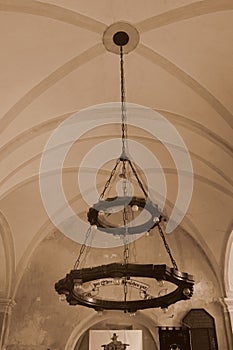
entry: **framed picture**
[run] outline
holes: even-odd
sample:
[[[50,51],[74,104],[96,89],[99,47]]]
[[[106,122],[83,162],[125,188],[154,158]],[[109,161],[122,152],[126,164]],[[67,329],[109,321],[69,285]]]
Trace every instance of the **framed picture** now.
[[[90,330],[89,337],[89,350],[143,350],[142,343],[142,330]]]

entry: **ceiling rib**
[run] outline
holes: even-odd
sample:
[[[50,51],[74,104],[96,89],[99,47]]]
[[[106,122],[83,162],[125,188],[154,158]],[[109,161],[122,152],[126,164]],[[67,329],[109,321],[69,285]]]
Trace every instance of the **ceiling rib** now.
[[[231,197],[229,198],[233,198],[233,192],[228,189],[224,186],[204,176],[194,173],[193,175],[194,179],[209,186],[225,195]],[[20,188],[33,181],[34,177],[38,177],[40,175],[36,175],[32,174],[34,175],[30,175],[25,179],[19,182],[6,191],[1,195],[0,196],[0,200],[2,200],[8,196],[11,193]],[[167,174],[176,175],[177,177],[177,171],[176,169],[168,168],[163,168],[164,173]],[[77,171],[78,167],[64,167],[64,173],[68,173],[73,171]],[[48,175],[53,172],[49,171],[45,173],[48,174]],[[181,173],[185,174],[185,171]],[[187,175],[191,175],[188,172]],[[154,168],[153,171],[155,171]]]
[[[11,152],[15,151],[18,147],[23,145],[38,136],[45,132],[49,131],[57,126],[70,115],[74,113],[67,113],[67,114],[54,118],[40,124],[38,124],[24,131],[9,141],[2,147],[0,149],[0,157],[2,160]],[[181,115],[165,111],[157,110],[162,114],[174,118],[174,122],[182,125],[187,129],[192,130],[196,134],[203,137],[222,149],[224,151],[231,157],[233,157],[233,150],[231,145],[218,135],[202,125],[185,117]]]
[[[52,19],[82,28],[86,29],[93,32],[101,34],[103,33],[107,26],[103,23],[84,15],[78,13],[74,11],[55,5],[38,1],[28,0],[10,0],[6,1],[0,1],[0,11],[14,12],[21,13],[25,13],[33,15],[46,17]]]
[[[233,4],[232,0],[204,0],[206,1],[201,1],[189,4],[163,13],[146,19],[135,24],[135,27],[142,33],[174,23],[185,20],[194,18],[200,16],[217,12],[225,11],[233,9]]]
[[[232,157],[233,157],[233,146],[225,140],[218,134],[215,133],[205,126],[199,123],[194,120],[190,119],[185,116],[175,113],[168,111],[153,109],[156,111],[167,117],[171,118],[171,119],[174,124],[178,124],[183,126],[188,129],[194,131],[192,132],[197,133],[203,135],[204,137],[212,142],[217,145]]]
[[[79,55],[73,58],[57,69],[44,79],[42,80],[36,85],[28,92],[17,102],[10,109],[2,118],[0,128],[0,133],[2,133],[17,116],[25,109],[37,98],[56,83],[72,72],[77,69],[84,64],[95,58],[100,55],[106,52],[106,51],[102,43],[98,43],[98,44],[88,49]]]
[[[219,168],[214,164],[202,157],[195,153],[189,151],[191,158],[196,159],[197,159],[209,169],[218,175],[230,185],[233,186],[233,182],[231,178],[226,175],[222,170],[223,169]],[[41,157],[42,153],[42,151],[34,156],[28,159],[15,168],[6,176],[0,181],[0,187],[4,187],[2,186],[8,181],[16,174],[27,166],[34,161],[38,160],[39,161]],[[146,171],[150,169],[145,169]]]
[[[14,280],[15,268],[15,255],[14,242],[11,230],[9,225],[4,215],[0,212],[0,235],[1,235],[4,248],[5,255],[6,273],[6,293],[7,297],[10,297],[12,284]]]
[[[165,70],[187,86],[195,92],[211,106],[222,118],[229,125],[233,128],[233,117],[231,113],[227,110],[223,104],[202,85],[188,74],[181,69],[173,63],[167,59],[150,48],[140,43],[135,50],[136,53],[152,62],[152,63],[156,64]]]

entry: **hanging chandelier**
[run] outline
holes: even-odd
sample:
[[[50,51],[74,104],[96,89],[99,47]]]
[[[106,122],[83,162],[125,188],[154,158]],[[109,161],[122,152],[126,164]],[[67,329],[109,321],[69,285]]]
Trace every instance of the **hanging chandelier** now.
[[[99,311],[108,310],[121,310],[132,313],[142,309],[155,308],[166,308],[170,305],[182,300],[189,300],[192,296],[194,283],[193,276],[179,270],[165,236],[163,229],[165,219],[157,204],[151,200],[147,188],[138,174],[136,166],[130,157],[127,146],[127,133],[124,64],[124,48],[130,39],[125,31],[118,31],[112,37],[113,42],[118,49],[120,57],[121,123],[121,153],[109,175],[98,201],[89,208],[87,217],[90,224],[73,269],[62,279],[55,284],[55,289],[59,295],[65,295],[66,301],[71,305],[82,305]],[[97,230],[112,235],[118,235],[123,240],[123,262],[78,269],[93,227]],[[171,262],[171,268],[165,264],[156,265],[152,264],[135,264],[129,262],[129,236],[150,232],[153,228],[157,230]],[[159,283],[166,282],[174,286],[173,290],[164,294],[158,293],[157,296],[149,294],[149,286],[135,278],[139,278],[155,281]],[[122,195],[107,198],[106,194],[109,189],[117,171],[119,171],[122,182]],[[114,300],[99,295],[100,288],[106,286],[118,287],[123,288],[123,296]],[[130,196],[128,186],[133,176],[142,196]],[[130,286],[139,290],[139,298],[130,298],[129,291]],[[146,213],[143,222],[137,219],[142,213]]]

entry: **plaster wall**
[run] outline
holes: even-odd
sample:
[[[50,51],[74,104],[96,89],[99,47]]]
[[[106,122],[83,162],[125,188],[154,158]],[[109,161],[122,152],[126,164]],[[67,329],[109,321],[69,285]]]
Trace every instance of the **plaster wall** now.
[[[78,350],[77,345],[79,338],[83,336],[87,330],[102,321],[111,319],[114,321],[112,314],[105,313],[99,317],[95,311],[84,307],[70,306],[57,295],[54,289],[54,283],[63,277],[72,268],[80,247],[78,244],[68,239],[58,232],[53,232],[39,244],[25,270],[17,291],[15,300],[16,304],[13,309],[9,329],[9,335],[5,345],[6,350],[43,350],[64,350]],[[229,339],[227,339],[227,328],[221,303],[222,293],[221,286],[207,256],[187,233],[181,229],[173,234],[168,236],[169,243],[176,258],[179,268],[194,275],[196,281],[194,294],[191,300],[179,302],[169,307],[166,311],[159,309],[152,309],[138,312],[130,322],[142,326],[143,317],[148,319],[147,331],[151,334],[155,345],[154,349],[159,346],[158,333],[158,326],[180,326],[183,318],[191,308],[205,308],[215,319],[219,350],[230,350]],[[135,243],[130,245],[130,261],[141,263],[164,263],[171,265],[157,231],[153,231],[150,236],[138,239]],[[122,247],[112,249],[99,249],[95,248],[87,249],[80,267],[100,265],[116,261],[122,261]],[[126,322],[125,313],[117,312],[114,317],[118,325]]]

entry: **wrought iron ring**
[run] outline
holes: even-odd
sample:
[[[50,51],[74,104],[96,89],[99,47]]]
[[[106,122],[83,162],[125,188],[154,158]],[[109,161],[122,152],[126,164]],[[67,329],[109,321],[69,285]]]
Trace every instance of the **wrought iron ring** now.
[[[148,198],[132,197],[127,196],[123,197],[114,197],[101,200],[90,208],[87,215],[89,221],[91,225],[96,225],[99,230],[102,231],[113,234],[121,235],[128,234],[137,234],[149,231],[157,225],[161,221],[162,217],[157,205],[155,204]],[[123,226],[119,227],[112,224],[106,224],[101,217],[100,213],[102,213],[106,210],[117,207],[119,206],[129,207],[137,206],[140,208],[145,210],[150,213],[150,218],[145,222],[136,226]]]
[[[95,309],[96,311],[105,310],[122,310],[130,312],[135,312],[140,309],[156,308],[157,307],[166,308],[177,301],[190,299],[193,293],[193,287],[194,283],[193,276],[183,272],[170,268],[166,264],[158,265],[148,264],[150,265],[130,264],[125,265],[118,263],[111,263],[113,264],[99,266],[91,268],[85,268],[78,270],[71,270],[69,274],[64,278],[60,280],[55,284],[55,288],[58,293],[66,295],[67,302],[71,305],[81,305]],[[103,278],[121,278],[140,277],[144,277],[167,281],[178,286],[175,290],[165,295],[144,300],[117,301],[113,300],[99,299],[80,291],[80,284]]]

